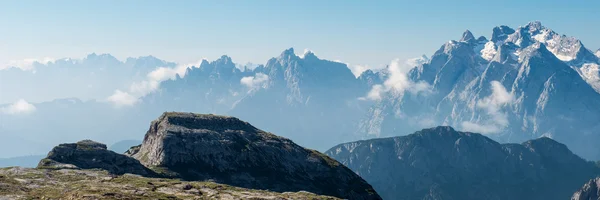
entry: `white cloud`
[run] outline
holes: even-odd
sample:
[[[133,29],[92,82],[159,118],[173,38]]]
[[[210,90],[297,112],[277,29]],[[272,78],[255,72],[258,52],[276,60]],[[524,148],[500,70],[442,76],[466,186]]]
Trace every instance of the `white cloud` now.
[[[133,105],[138,102],[138,98],[126,92],[120,91],[121,90],[116,90],[114,94],[108,97],[107,100],[111,102],[117,106],[129,106]]]
[[[359,99],[364,100],[368,99],[371,100],[380,100],[382,99],[382,95],[385,91],[384,90],[384,86],[379,84],[375,84],[377,85],[373,85],[372,89],[369,91],[366,97],[362,97]]]
[[[477,102],[477,108],[484,109],[486,112],[488,118],[484,121],[479,124],[467,121],[462,122],[462,126],[464,130],[468,131],[477,132],[485,134],[498,133],[502,131],[502,130],[509,125],[508,117],[505,113],[501,111],[502,107],[511,104],[515,102],[515,98],[513,94],[508,92],[504,86],[500,82],[496,81],[491,81],[492,94],[482,99]]]
[[[23,99],[20,99],[20,100],[1,109],[3,113],[14,115],[19,114],[29,114],[35,111],[36,109],[36,107],[32,104],[29,103]]]
[[[33,59],[13,60],[8,61],[4,66],[0,66],[0,70],[9,68],[13,67],[18,68],[25,71],[34,70],[34,66],[36,63],[43,64],[47,64],[55,61],[55,59],[48,57],[44,57],[46,58],[38,59]]]
[[[492,93],[491,95],[479,101],[478,100],[477,106],[488,110],[488,113],[497,113],[501,107],[507,104],[509,104],[515,101],[515,98],[513,94],[509,93],[506,89],[500,82],[496,81],[491,81],[491,85]]]
[[[202,60],[195,63],[179,65],[175,67],[160,67],[148,73],[146,77],[146,80],[138,82],[132,83],[126,92],[120,90],[116,90],[107,100],[113,103],[118,106],[127,106],[134,105],[138,101],[140,97],[144,96],[158,89],[161,82],[171,79],[173,79],[178,75],[183,78],[187,69],[193,67],[199,67],[202,61]]]
[[[269,80],[269,76],[265,74],[261,73],[258,73],[253,76],[243,77],[239,82],[249,88],[256,88],[261,87],[261,85]]]
[[[394,92],[398,94],[403,94],[406,90],[413,93],[426,92],[431,92],[431,87],[428,83],[420,81],[416,83],[410,80],[407,74],[415,66],[411,66],[405,63],[404,64],[398,59],[394,59],[388,67],[389,77],[384,81],[383,85],[374,85],[367,95],[365,99],[374,100],[380,100],[384,93],[390,92]]]

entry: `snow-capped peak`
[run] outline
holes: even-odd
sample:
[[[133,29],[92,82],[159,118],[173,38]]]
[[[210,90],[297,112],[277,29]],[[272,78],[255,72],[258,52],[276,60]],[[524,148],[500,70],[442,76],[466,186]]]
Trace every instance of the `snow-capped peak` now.
[[[539,21],[535,21],[527,24],[527,25],[519,27],[516,31],[506,26],[495,27],[492,39],[496,44],[498,46],[503,43],[513,43],[517,45],[521,48],[525,48],[538,42],[544,44],[549,51],[562,61],[567,62],[578,60],[585,60],[591,51],[587,50],[578,39],[564,35],[559,34],[550,29],[545,27]]]
[[[600,57],[600,49],[598,49],[595,53],[595,54],[599,59]]]
[[[534,21],[530,22],[524,27],[529,30],[530,33],[534,33],[543,29],[544,29],[544,28],[541,23],[540,21]]]

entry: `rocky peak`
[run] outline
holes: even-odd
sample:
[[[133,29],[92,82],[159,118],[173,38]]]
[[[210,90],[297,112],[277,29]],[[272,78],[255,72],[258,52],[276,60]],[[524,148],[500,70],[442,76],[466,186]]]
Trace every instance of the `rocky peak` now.
[[[128,151],[131,156],[139,160],[146,166],[153,169],[160,169],[168,174],[188,180],[211,180],[220,183],[249,188],[266,189],[273,191],[298,191],[302,190],[344,198],[353,199],[380,199],[370,186],[356,174],[336,161],[316,151],[303,148],[288,139],[258,129],[248,123],[233,117],[187,113],[168,112],[160,116],[157,120],[153,121],[144,139],[142,145]]]
[[[76,143],[71,143],[61,144],[53,148],[48,154],[46,158],[42,159],[38,165],[38,168],[51,169],[103,169],[114,174],[123,174],[128,173],[149,176],[155,175],[154,173],[146,168],[133,158],[107,150],[107,145],[90,140],[83,140]]]
[[[232,59],[232,58],[226,55],[222,55],[220,58],[213,62],[216,64],[219,65],[228,65],[233,64]]]
[[[374,72],[373,70],[369,69],[368,69],[361,73],[361,74],[357,79],[369,86],[372,86],[376,84],[382,84],[384,80],[383,74],[380,72]]]
[[[584,184],[582,188],[577,191],[572,197],[571,200],[600,200],[600,177],[594,179],[592,179],[585,184]]]
[[[86,63],[88,63],[100,65],[113,66],[120,64],[121,64],[121,61],[120,61],[116,58],[110,54],[101,54],[99,55],[95,53],[90,53],[92,54],[87,55],[85,59],[83,61]]]
[[[459,40],[462,42],[467,42],[471,40],[474,40],[475,38],[472,33],[468,30],[466,30],[462,35],[461,39]]]
[[[507,39],[508,37],[508,35],[515,33],[515,30],[507,26],[503,26],[494,27],[491,41],[496,42],[503,41]]]
[[[294,48],[290,48],[285,50],[280,54],[279,59],[288,59],[292,58],[297,57],[294,51]]]
[[[529,30],[530,33],[535,33],[540,31],[540,30],[544,29],[544,28],[541,23],[540,21],[531,21],[533,22],[529,22],[524,28],[528,30]]]
[[[153,69],[157,67],[164,67],[175,66],[176,64],[162,60],[154,56],[150,55],[146,56],[141,56],[136,58],[130,57],[126,59],[125,63],[129,66],[138,67],[136,68],[142,67],[146,68]]]

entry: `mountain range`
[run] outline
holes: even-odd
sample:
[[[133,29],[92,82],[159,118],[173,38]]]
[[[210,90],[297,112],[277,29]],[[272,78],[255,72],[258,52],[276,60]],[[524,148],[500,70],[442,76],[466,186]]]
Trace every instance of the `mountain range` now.
[[[84,86],[85,81],[72,83],[55,77],[52,73],[75,74],[82,79],[89,79],[84,74],[109,69],[106,87],[102,97],[71,94],[85,99],[60,99],[39,103],[19,102],[1,105],[0,137],[9,138],[0,148],[0,157],[40,154],[47,151],[56,143],[89,138],[107,143],[114,143],[123,139],[139,138],[145,125],[154,117],[165,111],[177,111],[224,114],[243,118],[267,131],[277,132],[306,147],[324,150],[340,143],[363,139],[403,135],[428,127],[444,124],[465,131],[480,132],[499,142],[521,142],[541,137],[549,137],[565,144],[578,155],[591,160],[600,160],[600,147],[594,142],[599,140],[600,103],[599,78],[600,51],[593,52],[585,47],[581,41],[555,32],[535,21],[515,29],[505,26],[494,27],[490,38],[475,36],[468,30],[458,40],[450,40],[432,55],[411,60],[409,65],[394,60],[385,69],[364,71],[357,78],[344,63],[322,59],[309,51],[299,56],[291,47],[262,65],[242,68],[226,55],[212,61],[205,60],[195,65],[179,65],[150,57],[145,57],[120,61],[109,55],[93,55],[71,64],[65,59],[34,67],[35,73],[12,68],[0,71],[1,91],[14,91],[14,85],[41,85],[52,82],[75,87]],[[58,62],[70,67],[56,67]],[[24,76],[45,78],[18,78]]]

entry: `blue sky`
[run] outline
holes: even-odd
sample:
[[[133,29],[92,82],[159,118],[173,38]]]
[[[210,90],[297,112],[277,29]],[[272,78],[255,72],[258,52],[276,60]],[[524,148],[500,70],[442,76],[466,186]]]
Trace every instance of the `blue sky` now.
[[[119,58],[153,55],[166,60],[184,63],[196,61],[202,58],[214,59],[226,53],[239,63],[262,63],[289,47],[293,47],[300,52],[307,48],[312,50],[320,57],[332,60],[338,60],[355,65],[383,66],[395,58],[406,59],[425,54],[430,55],[445,42],[451,39],[459,39],[465,29],[471,30],[476,36],[483,35],[489,38],[493,26],[506,25],[515,28],[530,21],[540,20],[543,25],[563,34],[577,37],[589,48],[594,50],[600,48],[600,0],[552,0],[452,1],[441,0],[391,1],[340,1],[336,0],[320,1],[150,1],[133,0],[75,1],[18,0],[20,1],[0,1],[0,63],[27,58],[56,58],[69,57],[80,58],[90,53],[109,53]]]

